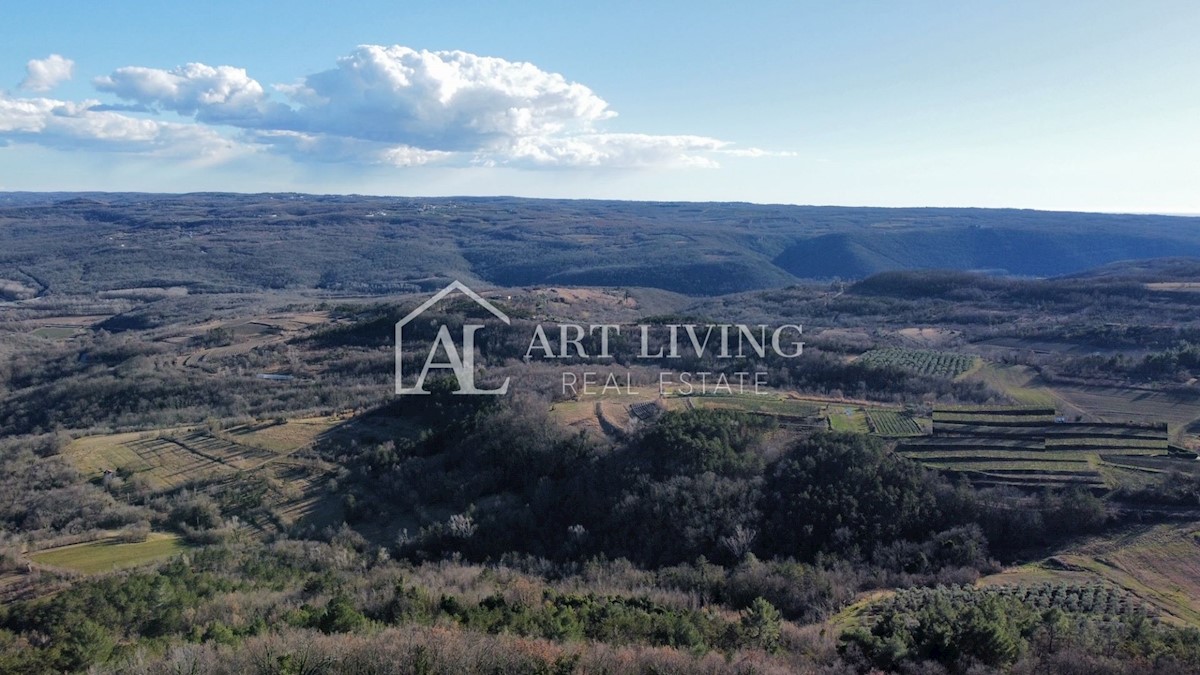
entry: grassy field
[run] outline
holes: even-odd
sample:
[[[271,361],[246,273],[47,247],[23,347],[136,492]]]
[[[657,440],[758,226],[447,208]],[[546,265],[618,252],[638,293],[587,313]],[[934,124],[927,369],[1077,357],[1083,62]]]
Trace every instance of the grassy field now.
[[[1069,419],[1079,416],[1087,419],[1105,422],[1165,422],[1169,424],[1171,442],[1179,444],[1200,443],[1200,436],[1195,431],[1200,428],[1200,397],[1186,397],[1158,389],[1129,386],[1057,384],[1050,386],[1040,382],[1035,371],[1025,366],[987,363],[968,378],[979,379],[999,390],[1021,404],[1052,407]]]
[[[746,412],[751,412],[775,415],[802,416],[815,416],[819,414],[819,406],[811,402],[773,395],[736,394],[734,395],[718,395],[696,396],[690,397],[695,407],[731,409]]]
[[[629,408],[633,406],[658,401],[656,388],[652,386],[634,386],[635,393],[631,393],[624,389],[617,391],[611,390],[603,394],[582,396],[577,400],[562,401],[554,403],[551,409],[551,416],[564,425],[601,435],[623,429],[628,425],[630,415]],[[661,400],[666,410],[682,410],[687,408],[687,399],[680,397],[667,397]]]
[[[1025,461],[1047,461],[1085,463],[1090,463],[1090,458],[1085,454],[1064,452],[1052,452],[1036,450],[1009,450],[985,448],[973,448],[941,449],[914,451],[902,446],[901,451],[912,458],[922,461],[939,462]]]
[[[135,543],[122,543],[115,537],[51,549],[32,554],[30,559],[38,564],[92,574],[132,567],[182,552],[187,548],[176,535],[163,533],[151,533],[146,541]]]
[[[948,423],[997,424],[1029,423],[1048,424],[1055,422],[1055,412],[1052,407],[1032,406],[1002,406],[974,407],[956,406],[954,407],[938,407],[933,414],[933,419],[938,422]]]
[[[1087,410],[1092,416],[1107,422],[1148,421],[1165,422],[1169,424],[1171,441],[1178,443],[1187,440],[1187,428],[1200,421],[1200,399],[1177,396],[1167,392],[1131,387],[1071,385],[1073,386],[1055,386],[1056,393],[1072,405]]]
[[[128,471],[146,480],[152,488],[158,490],[169,489],[193,480],[209,478],[258,465],[270,457],[269,453],[225,441],[194,429],[170,429],[160,431],[88,437],[73,442],[64,453],[86,477],[97,477],[105,471]]]
[[[979,379],[1004,393],[1020,404],[1032,406],[1051,407],[1069,415],[1084,413],[1058,396],[1051,390],[1034,382],[1037,373],[1025,366],[986,363],[971,375],[967,379]]]
[[[938,452],[958,452],[974,454],[982,453],[997,454],[1012,452],[1028,452],[1045,453],[1045,442],[1039,438],[1009,438],[958,436],[927,436],[923,437],[905,439],[899,449],[905,452],[919,453]]]
[[[318,438],[327,433],[340,421],[336,418],[330,417],[290,419],[281,424],[273,422],[264,422],[234,427],[221,432],[220,436],[236,443],[280,454],[287,454],[315,442]]]
[[[868,423],[865,411],[860,408],[856,408],[840,406],[831,406],[828,415],[830,429],[837,431],[844,431],[860,433],[869,433]]]
[[[60,340],[72,337],[80,332],[78,328],[73,327],[45,326],[33,330],[32,334],[40,337],[52,340]]]
[[[1143,471],[1167,473],[1176,471],[1194,475],[1200,474],[1200,461],[1196,460],[1164,456],[1147,457],[1143,456],[1109,455],[1101,455],[1102,460],[1107,464],[1120,467],[1130,467]]]
[[[1141,600],[1159,608],[1169,620],[1200,626],[1200,522],[1185,525],[1173,524],[1137,526],[1116,536],[1092,539],[1057,555],[1038,562],[1009,569],[981,580],[981,585],[1024,584],[1047,581],[1080,583],[1101,582],[1123,588]]]
[[[1098,489],[1107,489],[1119,486],[1135,488],[1147,485],[1156,472],[1138,467],[1129,468],[1117,463],[1102,462],[1092,454],[1077,453],[1075,458],[1066,458],[1056,455],[1044,459],[1033,457],[1028,453],[1016,453],[1011,457],[996,453],[977,456],[961,454],[934,454],[901,452],[906,456],[931,468],[966,475],[975,484],[991,484],[998,480],[1038,487],[1074,485],[1081,480]]]
[[[1021,459],[991,458],[978,461],[964,461],[958,458],[930,459],[922,457],[922,461],[935,468],[942,468],[965,469],[988,472],[997,471],[1012,471],[1054,473],[1079,473],[1083,472],[1092,473],[1089,462],[1083,461],[1052,461]]]
[[[603,434],[595,413],[595,406],[593,402],[578,400],[580,401],[566,401],[556,402],[551,409],[551,416],[558,420],[560,424],[578,429],[585,429],[590,432]]]
[[[71,460],[78,470],[86,476],[94,476],[106,470],[126,469],[135,473],[152,470],[153,466],[136,448],[138,443],[152,437],[152,434],[140,432],[114,434],[85,437],[74,441],[62,453]],[[163,429],[161,433],[184,433],[185,429]]]
[[[1098,452],[1146,455],[1161,455],[1167,453],[1167,444],[1165,440],[1160,442],[1137,440],[1107,439],[1093,438],[1091,439],[1070,439],[1070,442],[1065,442],[1061,439],[1048,439],[1046,446],[1048,450],[1085,452],[1094,453]]]

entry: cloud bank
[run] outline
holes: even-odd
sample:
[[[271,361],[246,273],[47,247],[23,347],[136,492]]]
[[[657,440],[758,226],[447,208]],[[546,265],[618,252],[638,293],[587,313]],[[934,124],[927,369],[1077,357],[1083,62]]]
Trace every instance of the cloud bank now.
[[[419,51],[403,46],[362,45],[340,59],[330,69],[305,76],[292,83],[265,87],[242,68],[191,63],[170,69],[127,66],[91,81],[98,92],[121,99],[118,103],[56,101],[51,99],[0,97],[0,138],[68,147],[73,143],[93,148],[183,154],[199,152],[214,156],[242,151],[270,151],[299,161],[414,166],[437,164],[555,168],[715,167],[720,156],[760,157],[777,154],[753,148],[739,148],[713,137],[605,132],[603,125],[617,114],[592,89],[534,65],[459,51]],[[28,90],[43,91],[70,77],[73,62],[56,55],[29,64]],[[161,121],[164,115],[174,115],[179,121]]]

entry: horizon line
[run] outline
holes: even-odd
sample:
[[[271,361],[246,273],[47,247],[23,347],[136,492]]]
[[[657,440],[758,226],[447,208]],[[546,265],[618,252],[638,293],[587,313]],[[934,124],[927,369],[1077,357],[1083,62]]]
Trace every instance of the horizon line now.
[[[1108,215],[1150,216],[1193,218],[1200,217],[1200,212],[1113,210],[1085,210],[1012,206],[916,205],[888,206],[861,204],[825,204],[789,202],[759,202],[744,200],[629,199],[588,197],[549,197],[503,194],[413,195],[340,192],[265,191],[205,190],[185,192],[138,190],[12,190],[0,189],[0,195],[149,195],[161,197],[183,197],[197,195],[234,195],[238,196],[275,195],[292,195],[318,197],[345,197],[383,199],[442,200],[467,199],[517,199],[533,201],[609,202],[635,204],[716,204],[806,208],[903,210],[924,209],[1014,211],[1031,211],[1049,213],[1070,213]]]

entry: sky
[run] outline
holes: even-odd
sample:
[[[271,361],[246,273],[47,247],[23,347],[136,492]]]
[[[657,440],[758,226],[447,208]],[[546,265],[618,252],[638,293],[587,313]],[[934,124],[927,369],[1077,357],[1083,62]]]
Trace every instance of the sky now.
[[[965,206],[1200,214],[1200,3],[1190,0],[886,1],[510,3],[484,2],[134,2],[8,3],[0,35],[0,191],[281,191],[425,196],[472,195],[894,206]]]

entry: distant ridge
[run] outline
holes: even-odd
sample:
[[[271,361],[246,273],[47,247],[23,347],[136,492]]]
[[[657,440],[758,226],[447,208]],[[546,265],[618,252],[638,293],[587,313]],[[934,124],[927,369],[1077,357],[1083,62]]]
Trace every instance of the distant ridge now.
[[[448,279],[490,285],[555,285],[652,287],[694,295],[713,295],[786,286],[800,280],[859,279],[894,270],[941,269],[1036,277],[1071,275],[1112,264],[1094,274],[1144,274],[1157,266],[1117,261],[1200,255],[1200,218],[1051,212],[1006,209],[821,207],[715,203],[489,198],[418,198],[327,195],[202,193],[181,195],[90,193],[0,193],[0,271],[0,277],[26,285],[34,278],[46,293],[78,293],[146,287],[184,286],[194,293],[296,288],[320,289],[333,294],[380,294],[440,287]],[[1175,261],[1173,270],[1195,264]]]
[[[1067,277],[1081,279],[1094,278],[1139,280],[1144,282],[1163,281],[1200,281],[1200,257],[1165,257],[1147,260],[1124,260],[1111,263],[1071,275]]]

